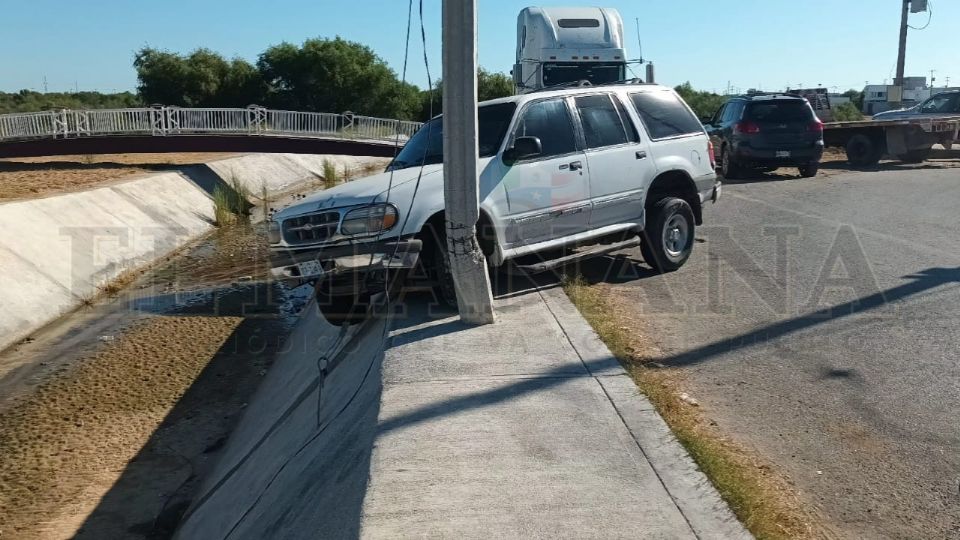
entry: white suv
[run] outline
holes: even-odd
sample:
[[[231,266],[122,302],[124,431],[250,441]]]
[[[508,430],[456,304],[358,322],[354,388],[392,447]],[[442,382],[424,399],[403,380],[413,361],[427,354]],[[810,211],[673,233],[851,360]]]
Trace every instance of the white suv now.
[[[687,261],[693,247],[695,226],[702,223],[702,205],[720,197],[712,145],[697,117],[671,88],[645,84],[616,84],[541,91],[483,102],[478,107],[480,220],[477,224],[478,238],[489,265],[496,267],[509,263],[537,272],[587,256],[596,255],[639,243],[646,262],[659,271],[675,271]],[[383,287],[384,267],[422,268],[443,301],[455,302],[446,254],[442,152],[442,119],[438,117],[425,124],[405,145],[384,173],[346,183],[318,193],[274,215],[270,225],[274,275],[297,279],[323,278],[318,290],[333,299],[357,294]],[[565,248],[576,246],[581,251],[570,256]]]

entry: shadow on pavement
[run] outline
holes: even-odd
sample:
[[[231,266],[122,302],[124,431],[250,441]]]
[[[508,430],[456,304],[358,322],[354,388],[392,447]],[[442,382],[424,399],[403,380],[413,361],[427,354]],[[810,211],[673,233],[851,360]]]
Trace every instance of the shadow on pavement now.
[[[932,268],[905,277],[910,282],[841,304],[768,325],[752,331],[718,341],[681,353],[658,359],[658,362],[669,367],[685,366],[698,364],[734,350],[772,341],[791,334],[820,326],[826,324],[928,291],[947,284],[960,282],[960,268]],[[829,377],[845,377],[843,373],[829,373]]]

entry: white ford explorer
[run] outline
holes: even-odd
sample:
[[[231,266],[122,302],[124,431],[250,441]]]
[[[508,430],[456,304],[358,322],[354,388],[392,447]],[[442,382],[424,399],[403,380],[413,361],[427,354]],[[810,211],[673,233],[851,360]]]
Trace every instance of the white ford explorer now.
[[[477,225],[479,243],[491,267],[512,264],[533,272],[639,243],[646,262],[658,271],[673,271],[684,265],[693,248],[695,226],[701,224],[703,204],[719,199],[721,187],[716,175],[713,148],[698,118],[671,88],[645,84],[616,84],[541,91],[483,102],[478,107],[480,220]],[[418,268],[435,289],[439,300],[455,302],[446,254],[442,136],[442,119],[438,117],[425,124],[403,147],[384,173],[326,189],[274,215],[269,225],[274,274],[284,278],[318,280],[318,292],[334,303],[353,304],[359,295],[384,288],[384,268]]]

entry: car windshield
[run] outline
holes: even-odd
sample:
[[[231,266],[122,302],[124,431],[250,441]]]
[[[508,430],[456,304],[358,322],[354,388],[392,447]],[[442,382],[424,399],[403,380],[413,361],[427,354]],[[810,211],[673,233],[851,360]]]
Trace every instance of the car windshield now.
[[[779,123],[788,122],[807,121],[811,120],[813,115],[812,111],[805,102],[798,100],[784,100],[778,101],[750,103],[747,109],[745,118],[757,122],[775,122]]]
[[[941,94],[930,99],[921,106],[921,111],[925,113],[939,113],[954,112],[958,109],[956,105],[960,94]]]
[[[443,126],[442,117],[438,116],[422,126],[406,144],[386,170],[396,170],[416,166],[439,163],[443,162]],[[478,129],[479,157],[491,157],[498,152],[516,108],[515,102],[482,106],[478,108]]]

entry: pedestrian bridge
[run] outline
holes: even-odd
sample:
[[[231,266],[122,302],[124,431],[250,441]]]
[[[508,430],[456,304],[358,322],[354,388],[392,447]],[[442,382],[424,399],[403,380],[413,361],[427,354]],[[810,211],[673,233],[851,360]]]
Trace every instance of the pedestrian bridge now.
[[[61,109],[41,112],[0,114],[0,157],[20,157],[128,153],[208,152],[249,152],[358,155],[392,157],[397,148],[418,130],[422,123],[356,115],[276,110],[255,106],[244,108],[188,108],[157,106],[152,107],[121,109],[80,110]]]

